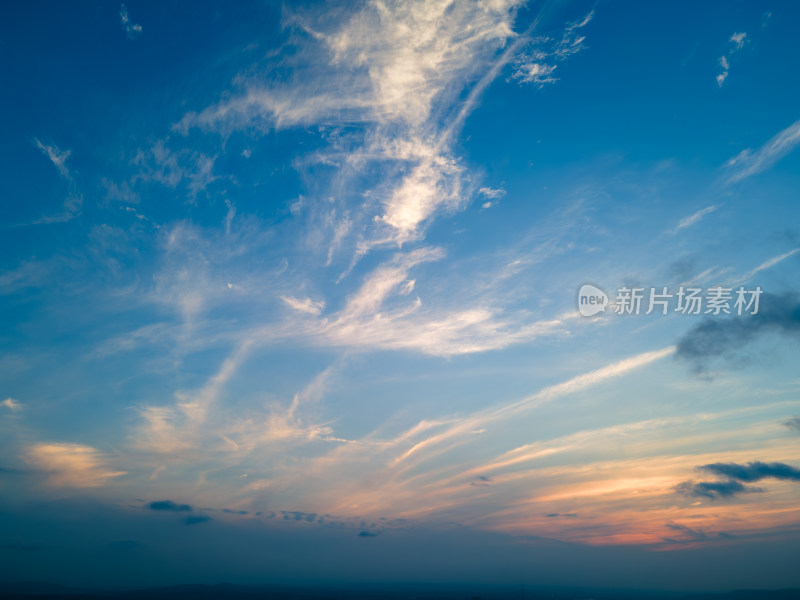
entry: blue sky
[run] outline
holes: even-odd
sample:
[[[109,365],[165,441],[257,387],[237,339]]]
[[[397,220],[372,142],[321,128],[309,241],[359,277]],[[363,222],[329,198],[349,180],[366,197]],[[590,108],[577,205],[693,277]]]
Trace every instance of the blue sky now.
[[[531,582],[702,589],[800,586],[790,558],[800,534],[800,423],[798,331],[800,85],[799,6],[791,2],[676,3],[600,2],[384,2],[360,3],[15,3],[3,7],[2,116],[0,405],[0,554],[14,578],[117,585],[145,582],[310,580]],[[575,292],[589,282],[613,297],[620,287],[762,290],[757,315],[615,314],[580,316]],[[88,559],[104,566],[101,575],[80,568]]]

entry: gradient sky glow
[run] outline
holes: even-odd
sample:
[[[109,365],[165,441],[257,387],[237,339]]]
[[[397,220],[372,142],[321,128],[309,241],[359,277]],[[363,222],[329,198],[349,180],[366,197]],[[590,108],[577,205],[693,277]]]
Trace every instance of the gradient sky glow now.
[[[0,236],[0,579],[107,585],[234,581],[466,581],[695,589],[800,586],[800,344],[800,5],[796,2],[523,2],[519,0],[322,2],[82,2],[10,2],[2,6]],[[626,287],[762,287],[759,315],[578,315],[575,292],[587,281],[612,293]]]

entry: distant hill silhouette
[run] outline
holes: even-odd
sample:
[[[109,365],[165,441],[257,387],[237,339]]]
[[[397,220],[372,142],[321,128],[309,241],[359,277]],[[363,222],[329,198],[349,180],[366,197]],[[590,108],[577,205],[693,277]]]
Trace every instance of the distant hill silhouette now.
[[[0,583],[0,599],[13,600],[223,600],[232,598],[242,600],[510,600],[522,600],[522,586],[455,585],[415,586],[408,584],[347,587],[343,585],[307,587],[291,586],[247,586],[222,583],[214,585],[191,584],[119,591],[81,589],[43,582],[19,582],[15,583]],[[595,589],[540,588],[525,586],[524,600],[800,600],[800,589],[766,590],[739,590],[723,593],[685,594],[671,592]]]

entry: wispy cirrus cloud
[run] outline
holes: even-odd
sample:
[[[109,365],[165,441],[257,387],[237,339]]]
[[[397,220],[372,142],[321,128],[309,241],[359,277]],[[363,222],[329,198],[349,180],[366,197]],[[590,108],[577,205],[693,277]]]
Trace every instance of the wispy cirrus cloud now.
[[[297,298],[290,296],[282,296],[281,299],[290,307],[300,312],[317,316],[325,309],[325,301],[315,301],[310,298]]]
[[[725,163],[724,167],[733,173],[726,179],[729,184],[737,182],[758,174],[768,169],[795,149],[800,142],[800,119],[777,134],[757,150],[746,149]]]
[[[697,223],[707,215],[715,211],[719,208],[719,205],[710,205],[682,219],[678,224],[670,233],[676,233]]]
[[[34,137],[34,141],[39,150],[46,155],[56,168],[61,176],[68,180],[71,178],[70,171],[66,165],[67,160],[71,154],[71,150],[62,150],[54,144],[46,144]]]
[[[45,143],[34,137],[34,143],[37,147],[50,161],[63,179],[67,181],[69,186],[67,196],[63,203],[63,209],[62,213],[44,215],[32,223],[35,224],[45,224],[69,221],[81,213],[83,202],[83,197],[78,191],[72,171],[67,167],[66,162],[71,154],[71,150],[62,150],[53,143]]]
[[[183,134],[196,127],[225,134],[242,129],[276,129],[315,124],[330,128],[353,126],[346,135],[330,136],[328,145],[301,162],[338,166],[338,171],[331,183],[336,208],[323,230],[334,255],[346,248],[358,258],[376,247],[402,245],[423,239],[426,226],[439,214],[462,209],[476,192],[475,178],[452,149],[453,136],[475,105],[475,98],[529,38],[514,33],[513,26],[519,1],[503,0],[491,3],[395,2],[370,3],[353,11],[334,11],[323,19],[303,13],[288,11],[283,21],[292,29],[302,67],[286,84],[270,84],[267,74],[238,79],[241,92],[204,109],[187,113],[174,127]],[[570,25],[550,54],[563,58],[579,50],[583,39],[576,32],[590,21],[591,15],[581,22]],[[382,173],[379,181],[364,176],[377,167]],[[314,203],[306,211],[323,210]]]
[[[586,48],[583,30],[594,18],[595,12],[593,9],[582,19],[566,26],[560,38],[556,39],[546,36],[534,37],[526,49],[520,52],[520,56],[515,60],[513,78],[523,83],[531,83],[539,87],[556,82],[557,78],[552,75],[562,61]]]

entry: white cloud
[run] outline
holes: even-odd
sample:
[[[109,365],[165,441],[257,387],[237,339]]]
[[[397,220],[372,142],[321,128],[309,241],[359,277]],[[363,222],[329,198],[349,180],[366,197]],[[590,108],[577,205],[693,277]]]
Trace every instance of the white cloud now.
[[[325,304],[324,300],[314,301],[310,298],[304,298],[300,299],[289,296],[282,296],[281,299],[290,307],[300,312],[317,316],[324,310]]]
[[[485,197],[493,200],[501,198],[507,194],[505,190],[501,188],[494,189],[489,187],[483,187],[479,189],[479,193]]]
[[[50,160],[64,179],[71,179],[70,171],[65,164],[71,153],[71,150],[61,150],[54,144],[45,144],[37,138],[33,138],[36,145]]]
[[[518,0],[471,3],[440,0],[403,2],[391,1],[370,3],[348,14],[333,10],[316,18],[287,12],[286,25],[294,27],[293,42],[300,50],[292,60],[301,62],[294,80],[279,85],[267,74],[237,80],[242,90],[203,110],[186,114],[174,129],[184,133],[194,127],[226,133],[241,128],[269,129],[318,124],[328,127],[357,124],[360,131],[331,139],[331,145],[308,158],[316,163],[339,166],[332,184],[336,205],[319,204],[301,213],[309,219],[322,212],[318,233],[329,238],[328,264],[333,262],[336,253],[345,248],[353,250],[356,260],[375,247],[406,244],[423,238],[426,225],[438,214],[463,209],[473,192],[470,175],[451,150],[452,136],[474,105],[475,98],[513,55],[499,52],[515,34],[512,27]],[[556,49],[562,55],[577,51],[581,40],[573,33],[577,23]],[[364,186],[362,172],[380,167],[381,181]],[[362,198],[360,205],[354,207],[348,198]]]
[[[728,161],[724,166],[735,172],[728,178],[727,183],[734,183],[764,171],[795,149],[800,142],[800,119],[772,138],[756,151],[748,149],[744,150],[739,154]]]
[[[487,435],[503,435],[501,423],[528,415],[544,404],[599,385],[669,356],[675,348],[667,348],[627,358],[544,389],[518,401],[498,405],[470,413],[424,420],[390,437],[381,436],[376,432],[361,439],[355,444],[339,445],[297,470],[284,473],[280,480],[271,482],[272,489],[289,486],[300,486],[313,496],[314,490],[324,490],[329,502],[335,503],[331,510],[348,514],[390,514],[414,517],[476,501],[473,494],[463,495],[467,473],[486,475],[487,471],[478,469],[473,457],[462,460],[462,456],[475,456],[456,450]],[[562,450],[566,444],[576,445],[581,439],[565,439],[542,447],[542,456]],[[515,502],[507,497],[494,505],[495,509],[508,510]],[[515,451],[504,453],[498,460],[509,458]],[[528,453],[521,460],[534,458]],[[363,484],[366,479],[371,483],[368,487]]]
[[[734,46],[728,50],[728,55],[724,55],[719,58],[719,63],[723,70],[716,76],[716,80],[719,87],[721,87],[728,77],[730,69],[730,63],[728,56],[734,55],[743,48],[746,41],[746,32],[741,32],[732,34],[728,41]]]
[[[18,411],[23,408],[23,404],[22,404],[13,398],[9,397],[0,402],[0,406],[7,408],[12,411]]]
[[[540,87],[558,80],[553,75],[558,63],[586,48],[585,37],[581,32],[582,28],[589,24],[595,15],[593,9],[582,20],[571,23],[566,27],[560,39],[543,36],[535,37],[531,42],[529,48],[523,51],[515,62],[515,70],[512,77],[524,83],[532,83]]]
[[[320,373],[304,388],[294,395],[288,406],[274,402],[260,409],[243,414],[228,411],[220,400],[225,387],[248,356],[255,343],[248,340],[225,359],[217,373],[207,381],[205,386],[194,392],[177,392],[175,403],[159,406],[147,406],[141,409],[142,423],[134,430],[132,442],[137,449],[157,455],[176,463],[207,461],[218,465],[220,461],[227,464],[235,464],[260,449],[307,443],[318,440],[338,443],[345,440],[332,437],[333,431],[328,425],[309,422],[303,414],[307,408],[319,402],[326,392],[333,372],[333,366]],[[209,446],[217,451],[211,455],[207,453]]]
[[[125,4],[121,4],[120,11],[120,20],[123,31],[124,31],[129,39],[133,39],[142,33],[142,26],[131,21]]]
[[[713,212],[719,208],[718,204],[706,207],[681,220],[672,232],[675,233],[683,229],[691,226],[697,223],[705,216]]]
[[[747,34],[744,32],[739,32],[731,35],[730,40],[728,40],[734,44],[736,50],[740,49],[744,46],[745,40]]]
[[[72,152],[68,150],[61,151],[55,144],[46,144],[34,137],[34,142],[39,149],[45,154],[58,171],[61,176],[69,182],[69,187],[67,197],[64,201],[63,206],[63,212],[55,214],[45,215],[36,220],[33,224],[44,224],[69,221],[80,214],[83,202],[83,197],[78,191],[72,173],[66,165],[67,160]]]
[[[771,268],[785,260],[799,253],[800,253],[800,248],[796,248],[792,250],[780,255],[775,256],[765,261],[738,279],[728,282],[731,286],[742,283],[749,280],[758,273]]]
[[[156,182],[173,189],[185,184],[191,198],[195,197],[201,192],[206,190],[207,186],[217,179],[213,169],[216,157],[210,157],[202,153],[187,149],[174,151],[168,147],[165,140],[160,140],[147,150],[139,150],[131,162],[141,170],[132,177],[132,183],[143,182]]]
[[[68,443],[40,443],[28,448],[26,454],[27,460],[41,470],[47,473],[47,484],[58,487],[97,487],[106,484],[109,480],[126,474],[126,472],[112,469],[107,463],[107,458],[97,450],[90,446]]]

